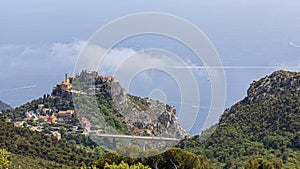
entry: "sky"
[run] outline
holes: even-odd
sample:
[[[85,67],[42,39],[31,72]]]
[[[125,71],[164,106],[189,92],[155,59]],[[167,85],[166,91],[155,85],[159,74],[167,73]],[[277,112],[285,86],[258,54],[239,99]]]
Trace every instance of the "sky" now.
[[[139,1],[135,0],[126,1],[122,0],[99,1],[94,0],[83,2],[49,0],[5,1],[1,0],[0,11],[0,76],[1,80],[0,87],[0,99],[15,107],[25,103],[46,93],[50,93],[53,86],[63,80],[65,71],[72,74],[80,51],[90,37],[100,28],[112,21],[121,17],[135,13],[152,12],[159,12],[166,13],[183,18],[198,27],[210,40],[217,51],[224,66],[236,66],[240,68],[225,68],[226,82],[226,101],[225,108],[246,97],[246,92],[251,82],[267,75],[278,69],[282,69],[294,71],[300,71],[300,0],[268,0],[264,1],[252,0],[207,0],[203,1],[193,0],[189,1],[171,0],[160,1],[156,0]],[[141,73],[134,79],[128,92],[137,95],[147,97],[157,93],[158,99],[164,99],[170,104],[176,105],[180,110],[180,95],[173,79],[160,72],[156,72],[155,76],[148,76],[152,73],[149,69],[148,72]],[[146,35],[139,37],[134,37],[122,42],[115,47],[109,56],[113,57],[124,56],[137,53],[141,50],[152,48],[159,48],[174,53],[187,61],[192,57],[193,53],[176,41],[163,37]],[[194,74],[198,74],[196,78],[201,98],[200,110],[206,112],[206,108],[210,106],[210,88],[209,79],[206,72],[202,70],[192,70]],[[198,125],[193,130],[197,132],[203,121],[199,120]],[[200,65],[203,63],[194,63],[190,60],[192,65]],[[110,72],[103,70],[104,75]],[[164,89],[165,95],[159,92]],[[248,67],[261,67],[255,69]],[[215,117],[216,122],[219,117]]]

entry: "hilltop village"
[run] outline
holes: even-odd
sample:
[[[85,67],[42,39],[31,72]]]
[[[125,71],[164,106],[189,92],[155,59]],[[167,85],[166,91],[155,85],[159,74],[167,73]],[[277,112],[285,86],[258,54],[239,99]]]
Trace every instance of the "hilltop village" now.
[[[6,121],[13,122],[16,127],[25,127],[35,131],[39,131],[56,137],[59,139],[70,134],[94,134],[95,131],[105,133],[132,134],[142,136],[155,136],[162,135],[165,137],[175,137],[182,138],[188,135],[188,132],[183,129],[179,124],[176,115],[176,108],[161,102],[147,98],[143,98],[127,94],[125,90],[115,78],[111,76],[99,76],[97,72],[84,70],[74,76],[69,76],[66,72],[64,81],[58,84],[53,87],[51,95],[46,95],[29,103],[27,103],[10,111],[6,111],[3,115]],[[90,102],[94,96],[97,102],[95,107],[95,102]],[[74,105],[81,105],[75,109]]]
[[[87,93],[79,90],[75,90],[72,84],[75,80],[75,76],[69,76],[67,72],[63,81],[52,88],[52,94],[50,95],[48,94],[43,96],[43,97],[21,106],[15,110],[15,114],[22,114],[16,118],[15,116],[6,118],[6,121],[13,122],[15,127],[24,127],[28,128],[33,131],[37,131],[45,133],[48,135],[53,135],[58,139],[62,139],[62,134],[66,135],[69,134],[87,134],[91,131],[85,130],[84,126],[89,125],[89,121],[86,117],[82,116],[80,118],[82,123],[80,123],[72,101],[72,93],[86,95]],[[96,78],[94,77],[100,77],[103,82],[113,83],[117,80],[111,76],[99,76],[97,71],[88,71],[84,70],[77,76],[86,80],[91,80]],[[104,91],[105,85],[103,88],[99,88],[99,93],[108,91]]]
[[[61,140],[61,133],[83,133],[83,129],[78,122],[74,108],[70,105],[70,109],[61,108],[61,109],[44,104],[37,104],[33,110],[29,110],[25,112],[25,117],[23,120],[14,122],[14,126],[19,127],[25,127],[31,130],[35,131],[39,131],[47,133],[56,137]],[[69,92],[72,90],[72,82],[75,76],[69,76],[67,72],[65,75],[65,80],[60,83],[54,87],[52,91],[59,90]],[[44,95],[43,101],[48,100],[54,99],[59,96],[57,96],[54,94],[50,95]],[[8,119],[7,121],[12,121],[12,119]]]

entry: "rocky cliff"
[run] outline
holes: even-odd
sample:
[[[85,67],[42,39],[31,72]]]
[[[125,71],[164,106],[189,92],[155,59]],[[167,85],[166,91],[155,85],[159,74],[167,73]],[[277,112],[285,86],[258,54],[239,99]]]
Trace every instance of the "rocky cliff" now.
[[[250,86],[247,91],[247,96],[241,101],[236,103],[236,104],[225,110],[225,114],[236,111],[237,110],[244,105],[248,105],[260,102],[267,101],[275,101],[279,99],[279,97],[287,95],[292,93],[294,95],[299,95],[300,93],[300,73],[298,72],[291,72],[282,70],[278,70],[269,75],[266,76],[257,81],[253,81],[253,82]]]
[[[269,75],[263,78],[258,81],[254,81],[250,86],[247,92],[247,98],[246,98],[250,103],[260,101],[262,100],[273,99],[280,95],[284,94],[290,90],[287,89],[292,89],[295,94],[299,94],[300,92],[300,73],[294,72],[290,72],[281,70],[273,72],[271,75]]]
[[[98,76],[98,73],[83,71],[74,78],[72,83],[73,87],[71,92],[75,93],[73,98],[75,98],[75,104],[80,113],[81,118],[83,117],[88,122],[89,126],[98,126],[96,128],[103,133],[126,134],[144,136],[158,136],[182,138],[190,134],[179,125],[176,115],[176,107],[147,98],[143,98],[127,94],[125,90],[115,78],[110,76]],[[90,106],[83,106],[88,102]],[[83,101],[86,103],[82,105]]]
[[[11,109],[13,108],[9,105],[5,103],[0,100],[0,111],[10,109]]]

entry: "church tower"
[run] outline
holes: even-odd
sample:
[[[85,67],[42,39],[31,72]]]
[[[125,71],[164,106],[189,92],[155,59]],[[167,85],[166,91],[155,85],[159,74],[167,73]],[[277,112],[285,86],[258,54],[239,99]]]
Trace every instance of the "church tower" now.
[[[69,84],[70,82],[68,73],[65,73],[65,82]]]

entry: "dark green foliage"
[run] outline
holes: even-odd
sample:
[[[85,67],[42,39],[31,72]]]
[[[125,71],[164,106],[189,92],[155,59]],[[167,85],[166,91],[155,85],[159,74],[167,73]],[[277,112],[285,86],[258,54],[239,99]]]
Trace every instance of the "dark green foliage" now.
[[[139,163],[135,165],[129,165],[126,163],[122,161],[121,163],[117,165],[115,164],[110,164],[106,163],[104,167],[104,169],[150,169],[150,167],[146,166],[142,165],[144,164]]]
[[[172,148],[161,154],[154,156],[142,158],[132,158],[121,156],[119,156],[114,153],[110,152],[108,153],[104,156],[99,159],[95,164],[98,168],[104,168],[105,164],[111,164],[116,163],[114,164],[119,164],[123,161],[129,164],[130,165],[134,165],[140,163],[151,167],[152,168],[173,168],[177,167],[179,169],[204,169],[215,168],[211,165],[210,165],[205,156],[198,156],[192,153],[176,148]]]
[[[64,138],[69,142],[75,145],[79,145],[83,148],[90,152],[93,152],[98,155],[103,155],[105,152],[102,148],[95,143],[90,137],[82,134],[68,134],[63,137]]]
[[[0,148],[4,148],[11,152],[16,154],[39,157],[48,160],[63,164],[81,166],[79,165],[89,164],[96,159],[98,155],[87,151],[86,149],[82,148],[67,142],[65,139],[59,140],[55,137],[44,135],[43,133],[30,131],[29,129],[25,128],[14,127],[13,124],[0,121]]]
[[[279,162],[275,163],[277,162],[272,162],[265,160],[261,158],[256,158],[258,159],[254,159],[248,160],[246,164],[245,165],[244,169],[280,169],[282,168],[282,164]]]
[[[23,155],[11,154],[10,160],[11,162],[10,168],[13,169],[53,169],[61,168],[64,169],[71,169],[80,168],[77,166],[68,166],[64,164],[59,163],[52,161],[46,160],[42,158],[40,158],[36,156],[29,156]]]
[[[122,115],[113,107],[112,100],[110,96],[106,94],[101,94],[97,95],[97,100],[98,106],[105,119],[108,124],[116,129],[120,133],[125,134],[129,134],[129,131],[126,125],[127,124],[124,124],[120,118]]]
[[[62,90],[60,86],[58,85],[56,85],[53,89],[51,95],[57,96],[62,94],[63,91]]]

